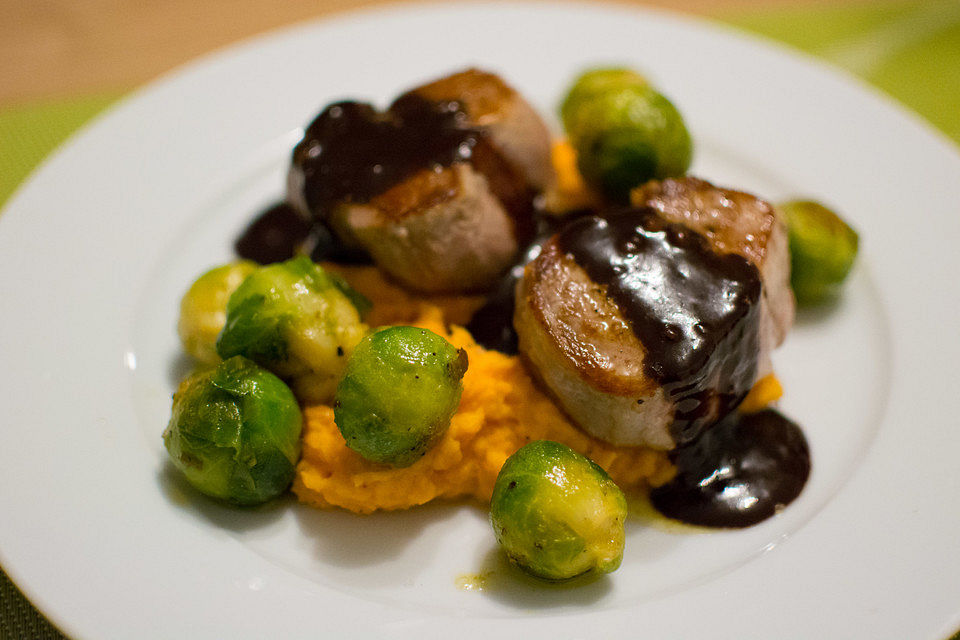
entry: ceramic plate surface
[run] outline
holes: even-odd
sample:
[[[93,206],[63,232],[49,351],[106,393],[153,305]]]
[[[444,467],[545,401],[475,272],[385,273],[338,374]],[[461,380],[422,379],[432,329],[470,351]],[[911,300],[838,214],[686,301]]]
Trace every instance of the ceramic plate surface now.
[[[960,482],[957,378],[960,252],[960,157],[954,147],[885,98],[805,58],[710,24],[653,12],[589,4],[412,5],[295,27],[214,54],[142,90],[91,125],[45,163],[12,200],[0,218],[0,563],[53,622],[77,638],[435,637],[440,631],[461,637],[840,638],[936,638],[948,635],[960,621]],[[198,273],[230,257],[231,241],[253,214],[281,196],[286,161],[303,125],[333,98],[358,97],[384,104],[401,89],[471,64],[498,71],[555,123],[555,105],[573,75],[585,66],[613,62],[641,68],[683,111],[696,142],[695,174],[778,201],[800,195],[821,199],[843,212],[861,232],[862,254],[842,303],[828,312],[803,314],[774,361],[787,393],[780,408],[806,428],[815,468],[804,494],[778,517],[742,532],[692,533],[629,521],[625,562],[616,574],[576,589],[538,588],[503,566],[482,509],[468,505],[440,505],[369,517],[311,510],[289,500],[255,511],[232,511],[196,497],[169,471],[160,437],[169,415],[170,395],[185,367],[175,335],[178,298]],[[488,573],[483,591],[459,589],[458,579]]]

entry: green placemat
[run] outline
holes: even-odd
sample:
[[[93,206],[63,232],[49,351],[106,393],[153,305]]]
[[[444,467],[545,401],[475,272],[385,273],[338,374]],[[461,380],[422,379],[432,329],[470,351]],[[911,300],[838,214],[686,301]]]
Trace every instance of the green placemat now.
[[[60,640],[65,637],[54,627],[41,616],[19,592],[15,586],[1,570],[0,572],[0,637],[4,640],[22,639],[41,640]]]
[[[119,98],[121,93],[87,96],[53,102],[37,102],[14,106],[0,106],[0,207],[4,203],[31,171],[53,150],[76,130]]]
[[[915,1],[909,2],[887,2],[819,8],[812,10],[792,8],[723,15],[722,20],[748,30],[771,37],[822,58],[861,77],[914,110],[957,142],[960,142],[960,0]]]
[[[716,16],[725,22],[785,42],[849,70],[909,106],[949,136],[960,143],[960,4],[957,0],[899,1],[836,7],[795,8],[726,13]],[[121,96],[115,93],[54,102],[36,103],[0,108],[0,206],[44,157],[78,128]],[[0,639],[58,639],[63,637],[32,608],[0,570]],[[960,640],[959,632],[950,640]]]

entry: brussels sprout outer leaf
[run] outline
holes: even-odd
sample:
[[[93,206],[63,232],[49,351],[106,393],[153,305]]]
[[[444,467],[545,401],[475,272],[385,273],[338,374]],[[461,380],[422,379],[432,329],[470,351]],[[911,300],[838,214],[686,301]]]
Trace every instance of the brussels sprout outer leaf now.
[[[333,284],[347,297],[357,310],[362,320],[365,319],[372,308],[372,302],[367,298],[348,284],[345,279],[338,274],[328,272],[327,274],[331,279]]]
[[[462,378],[467,368],[466,353],[453,347],[444,338],[430,331],[414,327],[391,327],[370,335],[359,344],[348,362],[346,372],[337,389],[334,410],[336,423],[348,446],[366,459],[399,467],[409,466],[421,458],[446,431],[459,403],[462,387]]]
[[[223,362],[215,369],[192,376],[183,383],[174,397],[172,417],[164,436],[164,442],[174,464],[183,471],[189,482],[204,494],[240,505],[258,504],[283,493],[292,481],[300,450],[301,414],[293,394],[286,385],[272,374],[243,357],[234,357]]]
[[[607,573],[616,570],[621,563],[625,537],[623,524],[626,516],[626,501],[622,493],[602,468],[563,445],[549,441],[537,441],[527,445],[508,458],[498,475],[491,502],[490,518],[497,540],[512,561],[529,573],[548,580],[565,580],[588,572]]]
[[[300,300],[311,293],[318,293],[332,286],[325,273],[304,255],[290,260],[262,267],[248,277],[231,296],[227,306],[227,321],[217,343],[218,352],[223,359],[238,354],[249,358],[261,365],[272,369],[285,363],[290,358],[288,334],[294,322]]]
[[[263,295],[250,295],[237,300],[229,311],[226,323],[217,341],[217,351],[222,358],[228,358],[238,355],[242,355],[266,366],[287,360],[289,356],[285,330],[290,321],[290,314],[276,314]]]

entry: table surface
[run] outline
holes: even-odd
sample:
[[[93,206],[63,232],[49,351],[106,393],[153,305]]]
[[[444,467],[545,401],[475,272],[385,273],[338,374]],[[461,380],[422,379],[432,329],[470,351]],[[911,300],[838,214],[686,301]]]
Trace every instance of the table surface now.
[[[133,88],[204,53],[255,34],[292,23],[359,8],[399,3],[393,0],[171,0],[148,2],[133,0],[0,0],[0,149],[0,206],[32,168],[81,124]],[[796,46],[857,74],[920,113],[954,140],[960,143],[960,0],[859,0],[844,2],[823,0],[654,0],[642,4],[715,18]],[[63,637],[31,608],[0,569],[0,638],[59,638]],[[641,4],[630,0],[615,0],[619,5]]]
[[[224,0],[166,0],[159,2],[100,0],[0,0],[0,87],[0,104],[32,99],[74,95],[83,92],[125,89],[142,83],[175,66],[215,48],[282,25],[362,7],[396,4],[396,0]],[[792,0],[653,0],[643,4],[702,14],[734,10],[796,5]],[[803,5],[827,5],[827,0],[802,0]],[[621,4],[640,4],[626,0],[619,0]]]

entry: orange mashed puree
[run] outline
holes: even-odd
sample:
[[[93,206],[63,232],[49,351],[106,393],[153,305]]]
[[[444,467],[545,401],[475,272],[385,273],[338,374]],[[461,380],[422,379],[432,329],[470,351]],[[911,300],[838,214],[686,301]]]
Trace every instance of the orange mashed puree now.
[[[384,279],[374,267],[333,267],[375,303],[368,320],[371,326],[403,323],[426,328],[447,338],[453,344],[468,351],[469,367],[464,377],[461,402],[446,434],[424,457],[409,467],[397,469],[368,461],[347,447],[335,423],[333,409],[328,406],[312,406],[304,408],[303,452],[292,489],[301,501],[317,507],[340,507],[359,513],[407,508],[437,499],[471,498],[488,503],[497,475],[506,458],[528,442],[544,438],[565,444],[601,465],[624,491],[637,490],[667,482],[674,471],[664,452],[643,448],[617,447],[588,436],[573,425],[531,378],[518,357],[487,350],[475,343],[467,330],[447,323],[451,318],[463,324],[482,302],[481,298],[455,297],[416,298]]]

